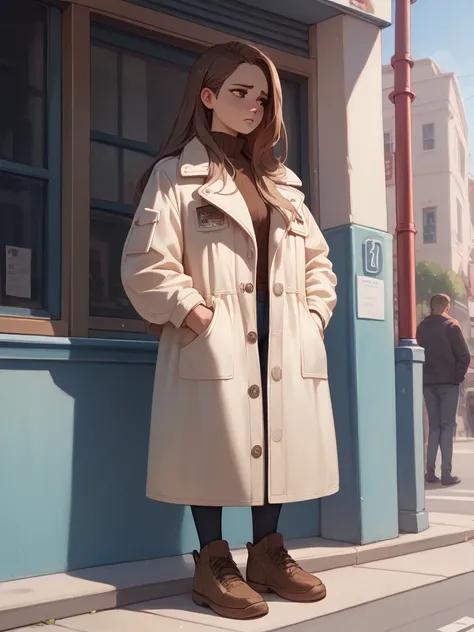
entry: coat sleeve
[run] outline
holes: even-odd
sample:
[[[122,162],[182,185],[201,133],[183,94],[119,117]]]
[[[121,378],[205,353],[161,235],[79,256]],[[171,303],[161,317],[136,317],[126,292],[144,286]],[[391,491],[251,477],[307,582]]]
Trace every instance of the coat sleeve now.
[[[137,209],[123,250],[121,272],[122,283],[129,300],[140,316],[149,322],[160,325],[170,322],[178,328],[182,325],[186,317],[197,305],[205,303],[204,299],[194,287],[192,278],[185,273],[183,265],[183,237],[179,204],[172,184],[164,171],[158,167],[152,173]]]
[[[332,264],[328,257],[329,249],[325,239],[310,211],[306,209],[309,230],[305,246],[306,274],[305,272],[306,298],[310,311],[316,312],[322,320],[323,328],[326,328],[332,316],[337,300],[335,288],[337,283]]]
[[[459,383],[463,382],[471,361],[471,357],[469,348],[465,340],[460,325],[456,322],[452,322],[448,328],[448,334],[452,350],[456,360],[456,377]]]

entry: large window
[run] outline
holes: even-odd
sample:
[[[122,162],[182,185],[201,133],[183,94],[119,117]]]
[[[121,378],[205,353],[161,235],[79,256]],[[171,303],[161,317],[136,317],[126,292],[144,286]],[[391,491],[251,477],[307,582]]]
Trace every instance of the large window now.
[[[436,217],[437,211],[436,207],[424,207],[423,210],[423,244],[435,244],[437,239],[437,232]]]
[[[60,40],[60,12],[34,0],[3,0],[0,4],[0,315],[60,319],[60,127],[61,123]]]
[[[126,32],[126,22],[120,30],[90,22],[92,13],[82,4],[61,3],[57,0],[0,0],[0,332],[68,336],[133,336],[145,333],[145,325],[130,304],[122,287],[120,271],[122,250],[135,209],[133,198],[138,179],[156,157],[178,112],[190,68],[198,53],[172,44]],[[289,137],[288,165],[303,179],[305,193],[309,195],[307,80],[282,72],[285,121]]]
[[[90,234],[90,316],[95,317],[128,319],[137,317],[123,290],[120,277],[120,261],[123,246],[134,211],[133,199],[136,183],[158,152],[160,145],[168,134],[181,100],[190,66],[194,60],[194,55],[139,38],[121,35],[94,26],[91,53],[91,211]],[[114,328],[113,321],[105,325]]]
[[[91,194],[89,299],[90,329],[108,331],[138,330],[130,321],[139,319],[124,293],[120,276],[120,263],[123,245],[134,213],[133,195],[138,179],[150,164],[170,130],[179,108],[190,68],[196,58],[194,53],[94,26],[92,32],[91,57]],[[288,166],[301,175],[307,187],[309,178],[304,122],[308,119],[305,107],[307,100],[305,83],[283,77],[284,117],[289,138]]]

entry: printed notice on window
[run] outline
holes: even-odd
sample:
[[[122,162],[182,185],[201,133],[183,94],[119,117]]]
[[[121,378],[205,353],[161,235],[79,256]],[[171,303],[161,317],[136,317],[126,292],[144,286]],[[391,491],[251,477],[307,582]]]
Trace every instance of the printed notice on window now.
[[[31,249],[15,247],[16,246],[6,246],[6,269],[5,292],[8,296],[20,298],[31,298]]]
[[[357,276],[357,317],[360,319],[381,320],[385,320],[385,294],[384,281],[366,276]]]

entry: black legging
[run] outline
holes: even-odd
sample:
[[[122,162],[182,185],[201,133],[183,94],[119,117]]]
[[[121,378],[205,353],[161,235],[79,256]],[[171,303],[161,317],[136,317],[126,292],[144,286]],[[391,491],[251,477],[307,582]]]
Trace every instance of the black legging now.
[[[264,458],[267,459],[268,441],[267,406],[267,387],[268,340],[269,324],[269,309],[268,294],[264,291],[257,292],[258,346],[261,371],[262,393],[262,401],[264,413]],[[214,541],[222,539],[222,507],[191,506],[192,513],[200,542],[201,548]],[[255,544],[268,535],[277,531],[278,522],[282,504],[268,504],[268,482],[267,467],[265,467],[265,505],[252,507],[253,543]]]
[[[200,543],[200,547],[203,548],[212,542],[222,539],[222,507],[191,506],[193,516]],[[277,531],[278,522],[282,504],[265,504],[265,505],[252,507],[253,543],[255,544],[268,535]]]

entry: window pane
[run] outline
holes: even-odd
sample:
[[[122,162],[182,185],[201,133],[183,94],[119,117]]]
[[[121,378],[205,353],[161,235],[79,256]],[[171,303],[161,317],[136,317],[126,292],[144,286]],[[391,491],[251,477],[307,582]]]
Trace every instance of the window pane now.
[[[118,60],[119,56],[117,52],[104,46],[92,45],[91,54],[91,130],[98,131],[115,135],[119,134],[118,123],[118,72],[119,64]]]
[[[461,201],[457,200],[457,239],[459,243],[462,243],[463,239],[463,229],[462,222],[463,218],[462,207]]]
[[[125,318],[137,318],[137,314],[130,304],[125,294],[121,281],[121,255],[131,222],[131,218],[92,209],[91,214],[90,265],[90,315],[95,316]]]
[[[147,71],[152,62],[135,55],[123,53],[122,58],[122,110],[123,114],[122,123],[122,134],[124,137],[143,142],[148,142],[148,102]]]
[[[302,176],[301,170],[300,157],[301,148],[300,143],[300,88],[298,83],[293,81],[282,80],[283,110],[283,116],[288,138],[288,154],[286,163],[288,167],[294,171],[297,175]],[[280,149],[278,145],[276,154],[278,155]]]
[[[124,150],[123,155],[124,173],[123,177],[124,187],[124,198],[122,202],[132,204],[137,183],[139,179],[150,165],[152,164],[153,158],[148,155],[126,150]]]
[[[34,309],[44,308],[44,278],[43,261],[45,186],[43,182],[0,173],[0,305],[10,307],[18,307]]]
[[[120,202],[119,181],[119,150],[115,147],[95,142],[91,142],[91,197],[94,199],[99,199],[112,202]]]
[[[426,244],[432,244],[436,243],[436,209],[433,207],[430,207],[423,209],[423,242]]]
[[[430,139],[434,137],[434,125],[433,123],[423,124],[423,138],[427,139],[430,138]]]
[[[160,61],[155,59],[127,53],[122,54],[122,137],[145,142],[158,149],[168,136],[180,106],[188,75],[187,69]]]
[[[41,167],[45,165],[45,63],[46,47],[45,43],[46,9],[39,3],[32,0],[15,0],[15,2],[0,2],[0,159]]]

